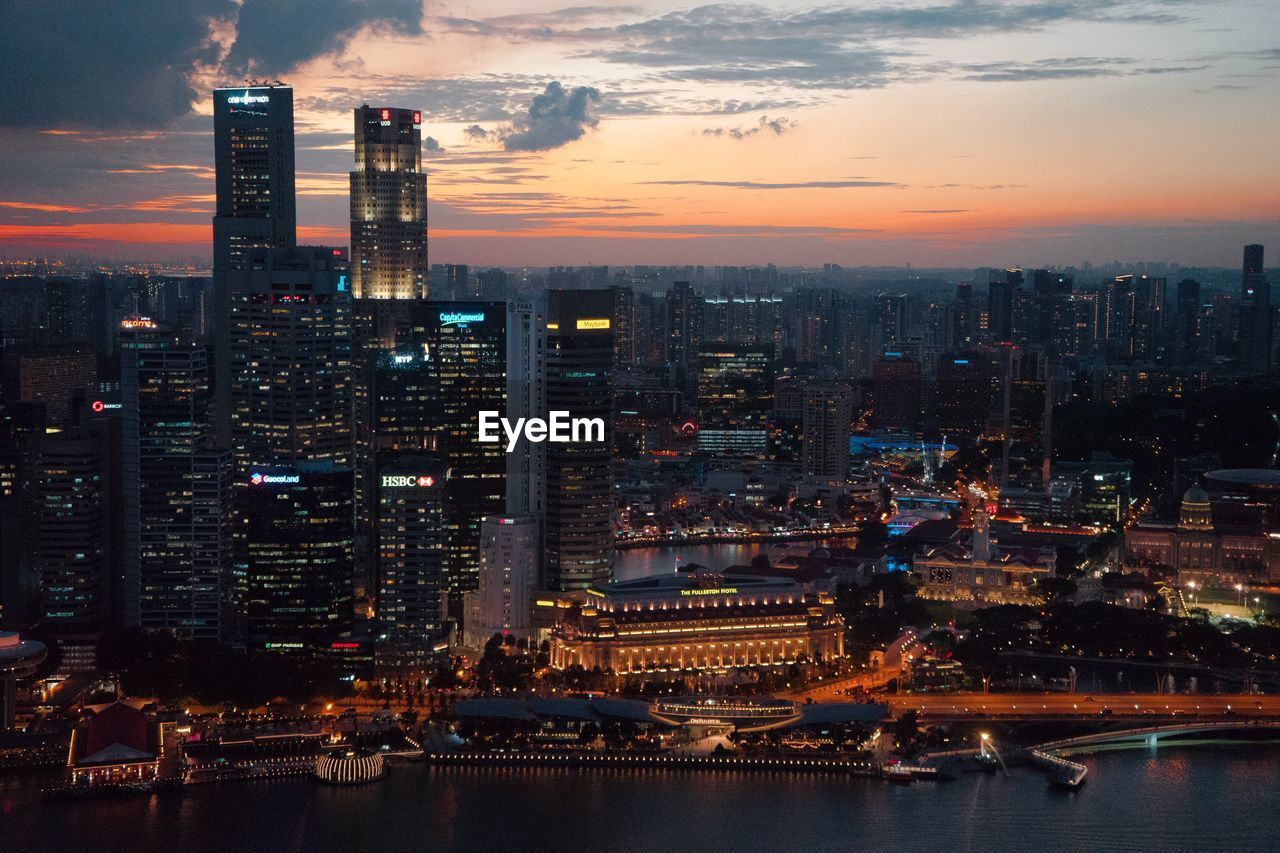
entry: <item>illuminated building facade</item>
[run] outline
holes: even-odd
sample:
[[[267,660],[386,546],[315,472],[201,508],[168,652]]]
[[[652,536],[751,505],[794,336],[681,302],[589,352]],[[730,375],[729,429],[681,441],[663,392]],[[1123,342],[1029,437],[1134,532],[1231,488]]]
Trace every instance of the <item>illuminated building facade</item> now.
[[[699,452],[719,458],[747,458],[764,459],[767,454],[768,427],[774,399],[774,367],[772,346],[706,345],[699,351],[697,382],[699,427],[697,445]]]
[[[506,413],[507,370],[506,305],[492,302],[434,302],[421,304],[415,313],[412,333],[415,347],[426,354],[431,401],[422,414],[427,430],[428,449],[446,458],[451,471],[448,500],[445,510],[446,538],[445,571],[452,615],[461,616],[462,594],[476,589],[478,583],[480,524],[485,516],[501,512],[505,509],[507,463],[504,443],[480,443],[478,429],[479,411],[490,410]]]
[[[229,600],[231,453],[214,446],[211,428],[211,370],[206,347],[173,339],[152,324],[122,330],[121,433],[122,440],[123,562],[122,616],[124,623],[195,639],[224,639],[228,631],[226,608]]]
[[[237,532],[238,572],[242,570],[249,645],[251,649],[292,652],[321,652],[352,632],[353,539],[353,481],[351,469],[320,460],[286,467],[266,467],[250,472],[240,486]]]
[[[792,664],[802,657],[828,659],[843,656],[843,623],[829,594],[811,595],[792,579],[749,575],[700,574],[655,575],[591,588],[583,605],[566,611],[552,636],[552,665],[561,669],[578,663],[588,669],[598,667],[621,674],[714,671],[746,666],[779,666]]]
[[[425,299],[427,295],[427,177],[422,168],[421,112],[409,109],[365,107],[355,108],[355,170],[350,173],[350,208],[353,293],[357,299]]]
[[[396,463],[380,468],[377,479],[377,611],[382,635],[394,642],[422,651],[444,626],[447,583],[444,573],[446,530],[445,517],[446,495],[450,482],[450,469],[439,458],[428,455],[404,455]]]
[[[285,85],[264,85],[213,90],[216,207],[213,221],[214,333],[217,371],[217,433],[224,444],[230,432],[231,299],[230,273],[246,268],[251,248],[292,247],[296,242],[295,164],[293,118],[293,90]]]
[[[833,383],[814,383],[804,389],[803,409],[802,474],[817,481],[843,483],[848,479],[851,424],[853,413],[853,393],[847,385]]]
[[[581,589],[607,581],[611,573],[614,531],[612,521],[612,468],[613,399],[612,394],[613,342],[612,330],[613,292],[606,289],[590,290],[553,290],[548,293],[544,379],[545,403],[548,411],[567,411],[575,418],[601,418],[605,425],[603,441],[545,443],[544,587],[554,590]]]
[[[467,594],[467,613],[464,622],[467,645],[480,649],[493,634],[511,635],[519,639],[529,639],[532,633],[531,612],[534,591],[537,587],[539,574],[539,526],[534,516],[489,516],[484,519],[481,529],[479,586],[475,592]]]
[[[69,424],[72,412],[72,398],[78,392],[95,384],[97,380],[97,357],[88,347],[66,346],[34,349],[21,353],[18,359],[19,398],[24,401],[42,402],[46,405],[47,418],[50,426],[64,427]]]
[[[231,432],[238,474],[242,476],[257,467],[326,460],[337,466],[351,466],[353,444],[352,310],[349,267],[345,249],[322,247],[297,247],[284,249],[255,249],[248,252],[246,266],[232,274],[231,393],[232,397]]]

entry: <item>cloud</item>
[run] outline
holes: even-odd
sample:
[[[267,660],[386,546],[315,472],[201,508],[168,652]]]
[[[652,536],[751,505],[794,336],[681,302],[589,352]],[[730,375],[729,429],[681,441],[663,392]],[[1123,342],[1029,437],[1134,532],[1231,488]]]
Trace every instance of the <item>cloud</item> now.
[[[421,0],[325,0],[319,3],[306,0],[244,0],[235,23],[236,36],[225,58],[224,69],[227,74],[278,75],[316,57],[340,52],[359,31],[368,28],[406,35],[423,34]]]
[[[279,75],[308,60],[342,50],[356,33],[368,28],[413,35],[422,35],[422,0],[326,0],[322,3],[288,0],[167,0],[131,10],[104,0],[60,0],[56,2],[0,2],[0,112],[0,126],[117,128],[165,126],[189,114],[195,101],[206,96],[195,85],[206,76]]]
[[[464,129],[463,133],[470,141],[483,141],[488,139],[490,134],[486,129],[477,124],[472,124]]]
[[[726,181],[704,180],[660,180],[640,182],[647,185],[719,187],[758,190],[819,189],[898,187],[904,186],[896,182],[853,179],[848,180],[827,180],[792,182]]]
[[[600,100],[600,92],[593,87],[581,86],[566,90],[558,80],[548,83],[544,92],[534,97],[526,114],[514,120],[510,129],[503,134],[503,148],[508,151],[541,151],[555,148],[581,138],[587,130],[597,126],[599,120],[594,113],[595,106]]]
[[[745,128],[737,127],[728,128],[722,127],[715,127],[707,128],[702,131],[703,135],[719,137],[724,136],[738,140],[745,139],[763,132],[769,132],[776,136],[780,136],[792,128],[796,127],[798,123],[790,119],[783,117],[772,119],[767,116],[761,116],[755,126]]]
[[[937,215],[956,214],[974,212],[979,212],[971,209],[916,209],[912,210],[901,210],[900,213],[906,214],[929,215]]]
[[[118,4],[92,0],[66,0],[59,2],[0,2],[0,113],[0,125],[24,127],[116,127],[161,125],[188,113],[197,96],[189,77],[194,68],[216,61],[218,49],[209,36],[212,22],[234,12],[232,0],[171,0],[149,5],[141,22],[135,14],[123,14]]]
[[[446,153],[446,149],[432,136],[428,136],[423,139],[422,145],[424,156],[432,157],[442,155]]]

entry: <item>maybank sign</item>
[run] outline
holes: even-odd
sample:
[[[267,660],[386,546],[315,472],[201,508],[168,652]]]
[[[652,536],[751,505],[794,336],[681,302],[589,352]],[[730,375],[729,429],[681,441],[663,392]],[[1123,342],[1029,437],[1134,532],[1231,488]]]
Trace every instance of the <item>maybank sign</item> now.
[[[472,323],[479,323],[485,321],[485,314],[482,312],[439,312],[439,320],[441,326],[459,325],[466,325]]]
[[[611,321],[607,318],[585,318],[576,320],[576,330],[608,330],[611,326]]]

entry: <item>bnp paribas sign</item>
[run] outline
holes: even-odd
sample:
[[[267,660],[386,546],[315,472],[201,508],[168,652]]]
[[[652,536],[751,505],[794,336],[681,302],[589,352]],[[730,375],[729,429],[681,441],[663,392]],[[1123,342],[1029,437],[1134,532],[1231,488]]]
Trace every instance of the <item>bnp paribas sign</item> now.
[[[603,418],[575,418],[567,411],[555,410],[548,412],[548,418],[517,418],[514,424],[497,411],[485,410],[479,412],[478,425],[478,441],[485,443],[499,443],[505,434],[507,454],[514,451],[521,437],[533,443],[602,443],[605,439],[605,426]]]

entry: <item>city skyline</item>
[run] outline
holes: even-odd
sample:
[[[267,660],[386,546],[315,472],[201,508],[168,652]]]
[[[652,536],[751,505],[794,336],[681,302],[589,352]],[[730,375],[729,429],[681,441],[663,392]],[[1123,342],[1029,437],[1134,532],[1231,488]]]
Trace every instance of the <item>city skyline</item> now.
[[[352,110],[362,105],[421,110],[424,163],[429,175],[430,260],[504,266],[602,263],[809,264],[955,266],[1166,260],[1233,267],[1238,244],[1275,242],[1280,225],[1280,157],[1268,143],[1280,128],[1270,102],[1278,88],[1280,13],[1262,2],[1156,4],[1147,2],[832,4],[703,5],[654,2],[642,6],[557,8],[556,4],[432,4],[377,2],[328,8],[302,21],[267,3],[177,3],[164,12],[173,26],[139,30],[91,4],[66,21],[54,10],[9,8],[0,13],[0,44],[19,51],[48,27],[90,28],[107,35],[88,50],[52,50],[0,75],[0,108],[0,256],[87,256],[144,261],[207,259],[213,208],[212,89],[251,77],[285,79],[296,95],[299,242],[347,246]]]

